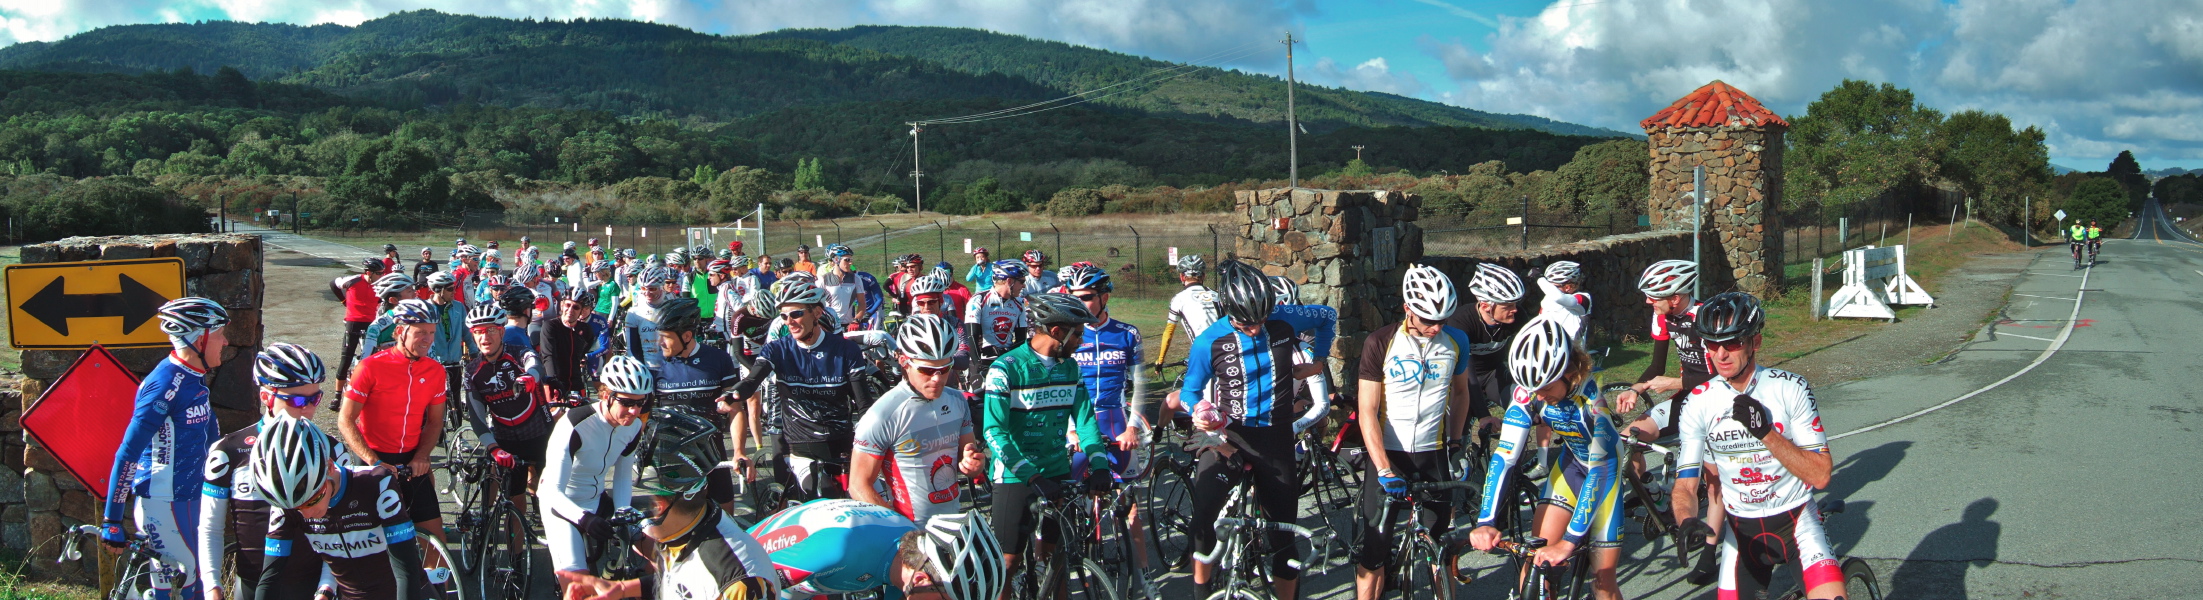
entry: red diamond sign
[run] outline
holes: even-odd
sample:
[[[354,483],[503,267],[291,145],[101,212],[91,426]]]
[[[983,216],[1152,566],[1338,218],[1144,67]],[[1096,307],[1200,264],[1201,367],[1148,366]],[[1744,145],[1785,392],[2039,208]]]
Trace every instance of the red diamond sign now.
[[[26,433],[54,456],[97,497],[103,501],[107,498],[110,469],[129,423],[140,379],[122,366],[113,354],[96,344],[90,347],[25,410],[21,421]]]

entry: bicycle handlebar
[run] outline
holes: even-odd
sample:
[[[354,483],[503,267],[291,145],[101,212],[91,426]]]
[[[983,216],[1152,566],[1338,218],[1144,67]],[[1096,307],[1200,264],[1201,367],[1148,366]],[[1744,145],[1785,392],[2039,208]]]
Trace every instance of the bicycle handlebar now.
[[[1308,540],[1311,544],[1311,554],[1324,555],[1328,547],[1328,541],[1318,537],[1310,530],[1294,524],[1271,521],[1263,519],[1244,519],[1233,517],[1219,517],[1214,525],[1220,536],[1225,532],[1244,528],[1263,531],[1280,531]],[[1226,549],[1226,545],[1220,543],[1208,553],[1191,553],[1194,559],[1205,564],[1215,564],[1221,553]],[[1306,563],[1302,558],[1288,559],[1287,565],[1294,569],[1305,569]],[[1326,573],[1329,565],[1327,561],[1320,561],[1318,574]]]

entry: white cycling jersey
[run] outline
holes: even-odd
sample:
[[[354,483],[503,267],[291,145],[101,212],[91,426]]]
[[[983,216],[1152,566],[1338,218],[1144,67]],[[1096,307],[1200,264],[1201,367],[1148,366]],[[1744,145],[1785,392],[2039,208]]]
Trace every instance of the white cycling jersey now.
[[[1680,417],[1679,479],[1712,475],[1720,478],[1722,500],[1730,516],[1758,519],[1785,512],[1811,500],[1811,487],[1791,474],[1767,449],[1761,439],[1752,437],[1742,424],[1731,418],[1735,398],[1739,394],[1725,377],[1717,376],[1692,391]],[[1811,390],[1803,377],[1786,371],[1759,366],[1744,392],[1767,408],[1776,431],[1805,452],[1826,452],[1826,439]]]
[[[576,527],[584,513],[598,510],[601,497],[608,495],[613,507],[629,506],[632,499],[632,484],[641,447],[639,437],[645,428],[642,418],[627,426],[614,426],[603,418],[592,404],[574,408],[558,419],[549,437],[545,457],[548,463],[541,473],[536,495],[542,508],[542,525],[555,568],[562,570],[587,570],[586,539]]]
[[[1545,294],[1540,302],[1540,312],[1538,317],[1550,319],[1559,323],[1565,328],[1580,349],[1587,338],[1587,322],[1592,309],[1592,301],[1589,293],[1579,292],[1571,294],[1562,292],[1555,284],[1542,278],[1535,278],[1536,283]]]
[[[1222,316],[1216,293],[1199,284],[1193,284],[1186,287],[1174,296],[1169,304],[1168,320],[1178,324],[1187,331],[1188,339],[1205,331]]]
[[[972,297],[969,305],[965,312],[965,323],[979,325],[980,339],[975,341],[978,346],[992,349],[998,353],[1012,349],[1018,331],[1027,328],[1024,312],[1024,300],[1022,296],[1010,297],[999,295],[991,289]]]
[[[883,495],[902,516],[920,522],[934,515],[960,512],[959,492],[961,441],[975,433],[965,392],[945,387],[939,397],[929,401],[920,396],[905,382],[886,393],[869,408],[856,424],[854,451],[881,458],[881,475],[887,480],[888,491]]]
[[[1366,337],[1356,379],[1382,382],[1384,393],[1383,445],[1387,450],[1421,452],[1441,449],[1452,390],[1451,377],[1468,373],[1470,343],[1465,332],[1446,326],[1434,338],[1421,338],[1405,332],[1398,322],[1380,328]]]

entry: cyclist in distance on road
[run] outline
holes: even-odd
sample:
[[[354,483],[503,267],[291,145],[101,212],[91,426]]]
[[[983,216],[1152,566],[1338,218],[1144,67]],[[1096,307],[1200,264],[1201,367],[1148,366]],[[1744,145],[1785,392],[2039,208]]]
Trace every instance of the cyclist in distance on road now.
[[[1370,452],[1361,498],[1355,586],[1357,600],[1373,600],[1381,594],[1386,570],[1391,567],[1392,524],[1385,518],[1389,498],[1405,498],[1408,483],[1453,481],[1446,452],[1458,444],[1469,412],[1467,335],[1443,324],[1456,308],[1456,297],[1450,279],[1432,266],[1412,265],[1402,279],[1405,320],[1380,327],[1366,337],[1357,371],[1360,433],[1364,440],[1382,440],[1384,452]],[[1432,501],[1423,506],[1437,516],[1434,535],[1443,535],[1452,523],[1452,502]]]
[[[1673,494],[1673,512],[1683,531],[1704,530],[1697,520],[1697,491],[1704,477],[1715,477],[1722,489],[1717,507],[1709,507],[1709,518],[1725,518],[1718,589],[1720,598],[1755,597],[1769,589],[1774,568],[1783,561],[1798,564],[1809,599],[1840,598],[1845,592],[1840,565],[1828,542],[1810,492],[1827,487],[1833,464],[1810,385],[1797,374],[1757,365],[1765,316],[1756,297],[1738,291],[1713,296],[1700,308],[1697,329],[1705,339],[1708,361],[1717,377],[1698,387],[1681,415],[1681,447],[1675,459],[1680,466]]]
[[[221,354],[228,341],[225,330],[231,318],[222,306],[206,298],[186,297],[164,303],[157,312],[162,332],[168,337],[173,349],[140,383],[124,438],[116,451],[108,481],[109,494],[102,510],[101,539],[115,555],[129,543],[121,523],[135,497],[134,520],[139,533],[165,566],[153,572],[152,600],[186,600],[200,596],[197,559],[199,549],[196,537],[184,534],[199,524],[199,503],[208,448],[221,436],[209,402],[208,374],[223,363]]]
[[[1534,426],[1543,425],[1553,430],[1553,439],[1565,448],[1544,485],[1541,504],[1533,513],[1536,535],[1552,542],[1536,551],[1535,562],[1541,565],[1560,565],[1579,558],[1576,551],[1588,543],[1592,550],[1595,596],[1601,600],[1620,598],[1616,569],[1620,556],[1621,517],[1618,469],[1620,440],[1607,406],[1585,393],[1591,370],[1590,355],[1573,345],[1573,337],[1563,324],[1541,317],[1526,324],[1513,341],[1509,352],[1510,371],[1517,384],[1488,467],[1476,527],[1471,533],[1471,544],[1480,551],[1490,551],[1502,537],[1496,525],[1509,494],[1508,489]]]
[[[271,521],[270,508],[254,483],[250,465],[253,449],[269,424],[284,418],[310,420],[323,397],[324,364],[318,356],[300,345],[275,342],[255,356],[254,375],[259,388],[258,401],[262,419],[224,436],[212,445],[205,462],[200,515],[196,525],[197,547],[203,549],[197,570],[208,600],[221,600],[227,597],[252,598],[263,571],[265,534]],[[243,589],[225,589],[224,567],[230,565]]]

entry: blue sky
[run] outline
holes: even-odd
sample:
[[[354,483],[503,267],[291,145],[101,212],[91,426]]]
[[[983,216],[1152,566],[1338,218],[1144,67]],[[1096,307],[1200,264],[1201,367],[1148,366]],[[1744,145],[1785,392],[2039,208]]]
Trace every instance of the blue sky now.
[[[757,0],[0,0],[0,43],[55,39],[104,25],[209,19],[352,24],[398,10],[421,8],[506,17],[617,17],[668,23],[714,33],[749,34],[782,28],[890,24],[978,27],[1156,57],[1283,74],[1282,46],[1273,42],[1289,30],[1308,40],[1294,61],[1304,81],[1395,93],[1494,112],[1522,113],[1634,132],[1638,120],[1709,80],[1722,79],[1758,97],[1779,113],[1794,114],[1844,78],[1891,82],[1914,90],[1922,102],[1948,112],[1975,108],[1998,112],[2046,130],[2054,163],[2098,170],[2121,149],[2134,149],[2146,168],[2203,167],[2203,0]]]

